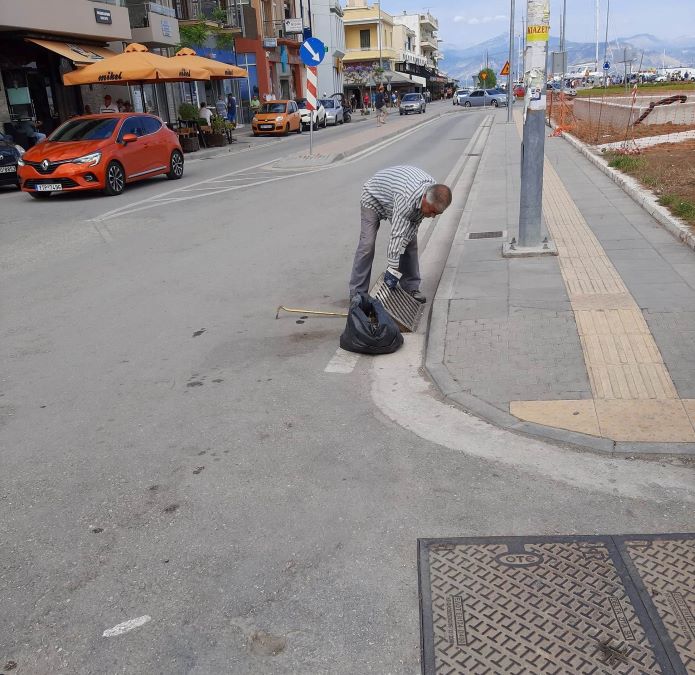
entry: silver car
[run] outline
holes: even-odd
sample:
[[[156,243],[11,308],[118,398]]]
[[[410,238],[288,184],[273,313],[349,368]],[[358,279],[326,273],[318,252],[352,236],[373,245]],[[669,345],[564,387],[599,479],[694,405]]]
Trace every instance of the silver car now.
[[[418,93],[408,93],[403,96],[400,103],[399,110],[400,115],[418,112],[420,114],[424,113],[426,109],[426,102],[424,96]]]
[[[459,97],[459,104],[465,107],[488,106],[498,107],[507,105],[507,94],[496,89],[476,89],[468,94]]]
[[[341,103],[335,98],[328,98],[326,99],[320,99],[320,102],[323,106],[325,110],[327,123],[336,126],[344,123],[343,109]]]

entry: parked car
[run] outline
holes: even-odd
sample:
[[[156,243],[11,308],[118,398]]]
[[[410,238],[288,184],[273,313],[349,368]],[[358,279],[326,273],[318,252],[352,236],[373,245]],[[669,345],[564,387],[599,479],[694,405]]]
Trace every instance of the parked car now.
[[[548,92],[549,91],[561,93],[562,87],[561,83],[557,82],[548,82],[546,86]],[[564,94],[569,97],[574,97],[578,94],[575,89],[570,87],[565,87]]]
[[[334,126],[338,124],[343,124],[344,122],[343,108],[340,101],[335,98],[319,99],[326,113],[326,121]]]
[[[426,102],[424,96],[418,93],[408,93],[403,96],[400,103],[399,110],[400,115],[418,112],[416,113],[420,114],[424,113],[426,109]]]
[[[309,129],[312,118],[313,116],[313,121],[314,129],[327,126],[327,118],[325,109],[321,103],[317,101],[318,108],[312,114],[306,106],[306,98],[299,98],[294,100],[298,106],[302,127],[305,131]]]
[[[507,97],[506,93],[491,89],[487,90],[481,89],[477,89],[464,96],[460,97],[461,101],[460,105],[465,107],[488,106],[498,107],[507,105]]]
[[[274,100],[263,103],[258,111],[254,116],[251,123],[253,135],[257,136],[261,134],[282,135],[288,135],[292,130],[298,134],[302,132],[302,121],[297,103],[293,100]]]
[[[472,90],[469,88],[464,88],[456,90],[452,98],[453,100],[453,105],[460,105],[460,103],[459,98],[468,94]]]
[[[18,161],[24,152],[24,150],[21,146],[17,145],[9,138],[0,133],[0,185],[13,185],[19,188],[19,179],[17,171],[18,167]]]
[[[522,98],[525,96],[525,92],[526,92],[525,88],[523,84],[516,84],[513,89],[513,94],[515,97]]]
[[[56,192],[72,192],[84,190],[101,190],[108,195],[119,195],[128,183],[163,174],[170,179],[182,178],[184,167],[184,157],[177,135],[166,126],[160,118],[149,114],[132,114],[110,113],[77,117],[66,121],[44,141],[31,148],[18,160],[21,189],[35,198],[45,198]]]

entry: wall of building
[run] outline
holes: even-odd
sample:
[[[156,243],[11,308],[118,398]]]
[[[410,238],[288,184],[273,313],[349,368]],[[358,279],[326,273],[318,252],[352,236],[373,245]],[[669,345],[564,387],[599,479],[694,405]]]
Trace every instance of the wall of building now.
[[[74,36],[104,41],[127,40],[131,39],[131,32],[127,8],[116,5],[80,0],[19,0],[15,1],[3,0],[0,13],[0,28],[16,28],[59,35]],[[95,10],[109,11],[112,24],[97,23]]]

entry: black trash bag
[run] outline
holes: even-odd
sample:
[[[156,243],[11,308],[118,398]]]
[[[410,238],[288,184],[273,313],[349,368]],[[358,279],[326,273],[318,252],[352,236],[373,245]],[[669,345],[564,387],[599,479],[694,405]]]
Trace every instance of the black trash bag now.
[[[387,312],[380,301],[365,294],[356,294],[352,299],[347,318],[346,327],[340,338],[340,347],[348,351],[369,354],[382,354],[395,352],[403,343],[403,338],[397,325]]]

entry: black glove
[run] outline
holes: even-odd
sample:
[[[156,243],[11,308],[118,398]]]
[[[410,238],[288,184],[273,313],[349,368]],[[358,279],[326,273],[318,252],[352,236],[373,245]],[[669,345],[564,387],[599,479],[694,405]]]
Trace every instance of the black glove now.
[[[384,274],[384,281],[387,286],[391,289],[395,289],[402,275],[399,271],[391,267],[388,267]]]

